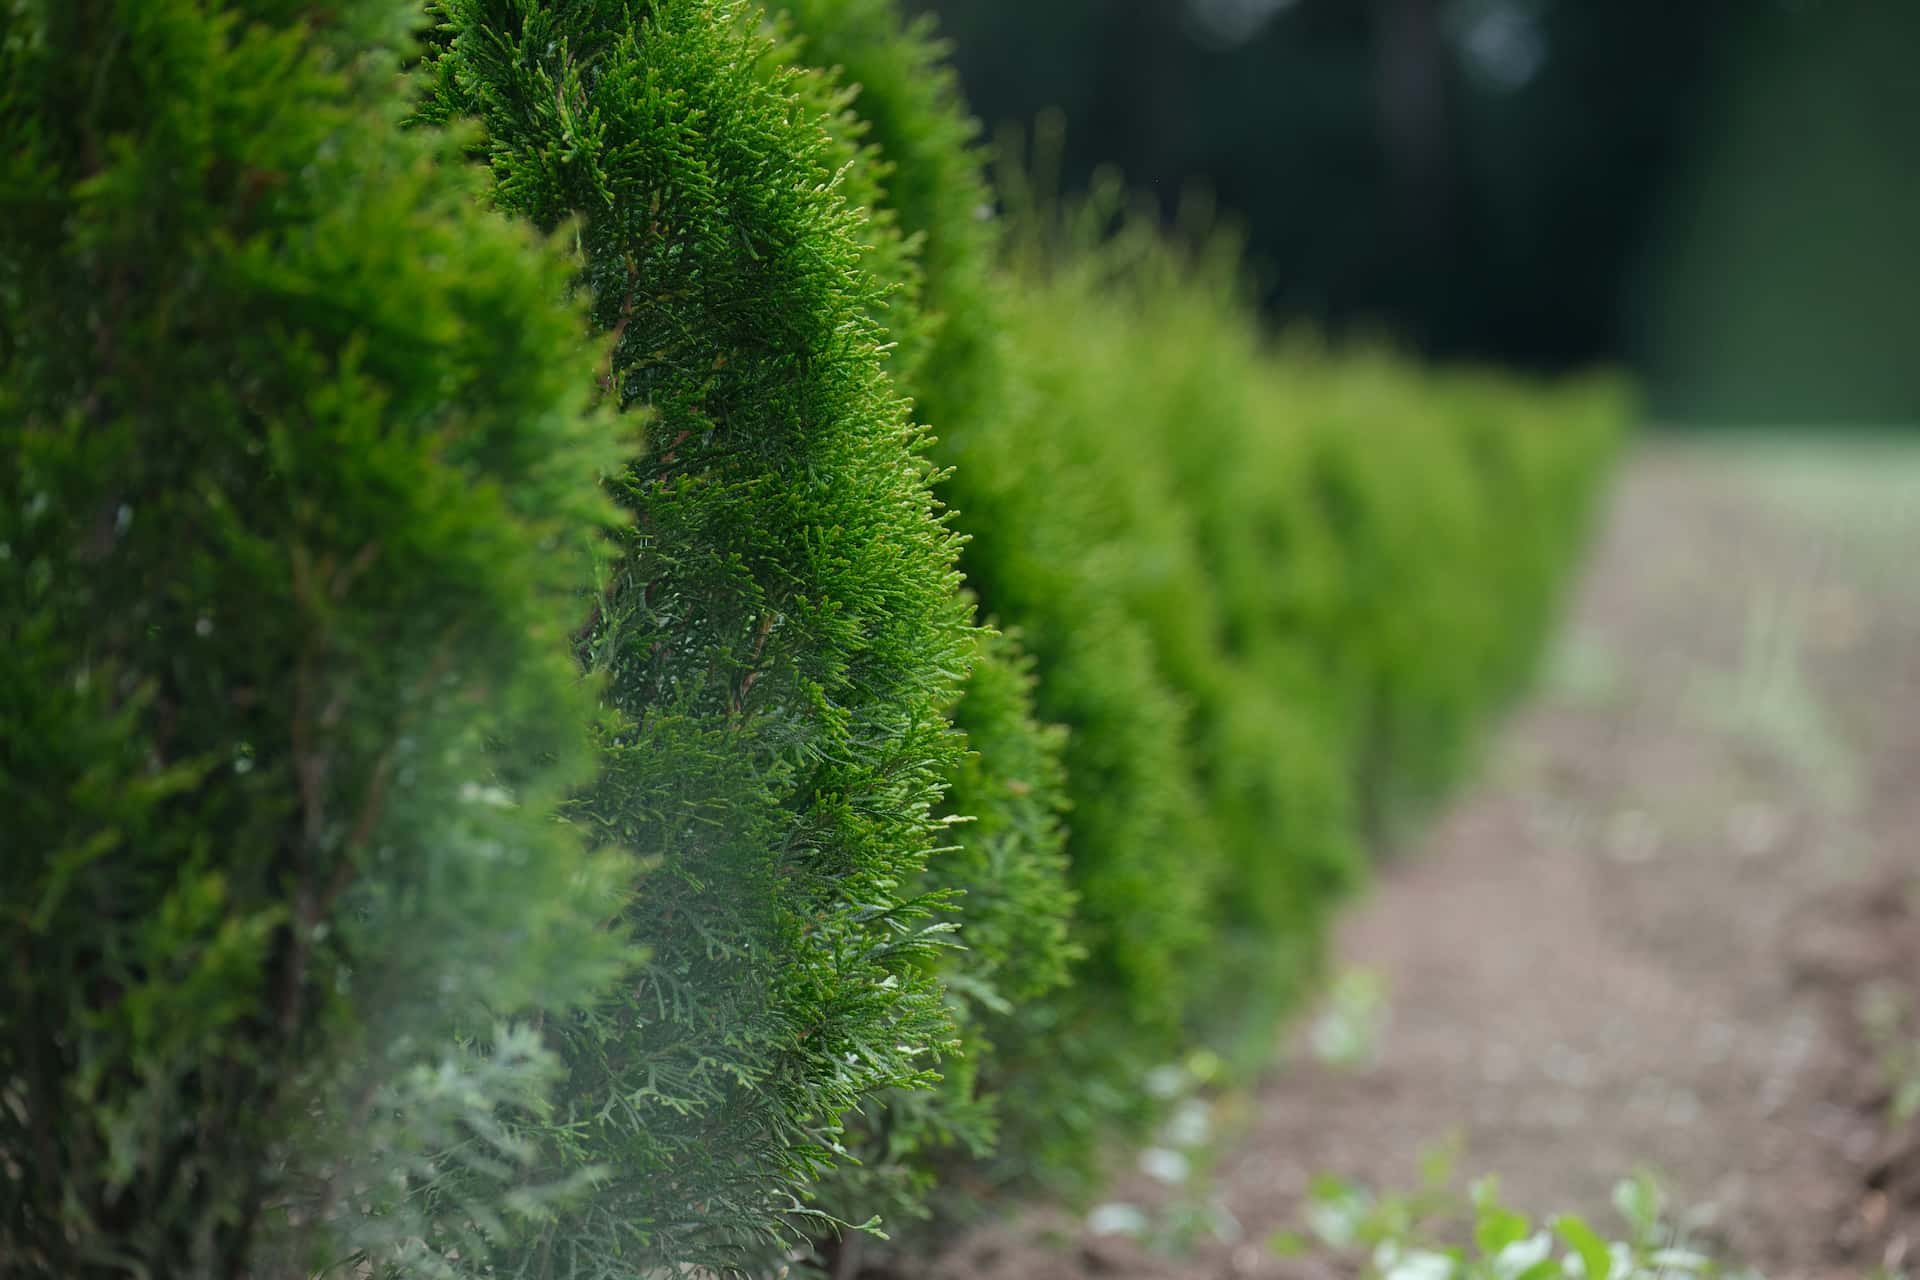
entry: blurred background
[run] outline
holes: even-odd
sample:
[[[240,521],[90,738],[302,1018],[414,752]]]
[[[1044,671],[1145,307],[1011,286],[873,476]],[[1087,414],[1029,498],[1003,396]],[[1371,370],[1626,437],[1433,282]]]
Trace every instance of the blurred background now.
[[[1677,424],[1878,425],[1920,419],[1920,105],[1920,3],[1886,0],[913,0],[948,36],[970,103],[991,133],[1057,107],[1067,120],[1061,184],[1075,190],[1109,164],[1171,214],[1188,194],[1207,196],[1244,226],[1265,303],[1277,321],[1309,320],[1336,332],[1386,333],[1428,354],[1545,370],[1623,363],[1640,375],[1654,419]]]

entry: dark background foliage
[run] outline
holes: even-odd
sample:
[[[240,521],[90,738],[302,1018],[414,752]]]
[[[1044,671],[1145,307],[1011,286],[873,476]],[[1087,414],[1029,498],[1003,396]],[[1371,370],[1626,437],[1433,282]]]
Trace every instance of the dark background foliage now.
[[[1920,93],[1902,55],[1920,35],[1920,10],[1888,0],[1574,2],[1567,0],[1058,0],[913,0],[913,8],[937,13],[972,106],[991,130],[1057,106],[1068,121],[1061,185],[1081,189],[1096,166],[1110,163],[1169,207],[1192,185],[1245,221],[1268,308],[1279,316],[1390,331],[1431,353],[1548,368],[1626,359],[1653,376],[1657,408],[1693,417],[1894,419],[1920,414],[1920,387],[1906,370],[1917,324],[1896,283],[1916,265],[1905,227],[1919,210],[1909,157]],[[1820,373],[1836,349],[1849,351],[1843,376]]]

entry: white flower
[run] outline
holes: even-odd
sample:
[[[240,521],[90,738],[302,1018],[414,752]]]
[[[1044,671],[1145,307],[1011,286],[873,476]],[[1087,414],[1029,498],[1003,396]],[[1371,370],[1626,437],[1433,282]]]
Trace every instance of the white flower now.
[[[1511,1280],[1548,1258],[1552,1250],[1552,1243],[1548,1233],[1542,1231],[1525,1240],[1515,1241],[1502,1248],[1492,1261],[1495,1272],[1498,1276]]]
[[[1143,1150],[1139,1157],[1139,1168],[1149,1176],[1167,1185],[1178,1185],[1185,1182],[1190,1172],[1190,1164],[1187,1158],[1179,1152],[1163,1148],[1154,1147]]]
[[[1456,1272],[1456,1263],[1452,1258],[1440,1253],[1424,1250],[1412,1250],[1398,1256],[1382,1274],[1382,1280],[1452,1280]]]
[[[1309,1229],[1324,1243],[1335,1248],[1348,1248],[1357,1242],[1360,1228],[1369,1207],[1365,1199],[1355,1194],[1341,1194],[1336,1196],[1317,1198],[1309,1203],[1304,1214]]]
[[[1147,1217],[1139,1208],[1129,1204],[1114,1202],[1098,1206],[1092,1210],[1087,1219],[1088,1230],[1095,1235],[1118,1235],[1139,1236],[1145,1234],[1149,1225]]]
[[[1180,1066],[1169,1064],[1156,1067],[1147,1073],[1144,1080],[1144,1086],[1149,1093],[1158,1098],[1171,1099],[1177,1096],[1188,1087],[1189,1077]]]
[[[1177,1107],[1163,1129],[1163,1138],[1169,1145],[1177,1147],[1195,1147],[1204,1143],[1211,1134],[1211,1109],[1207,1103],[1199,1099],[1187,1099]]]

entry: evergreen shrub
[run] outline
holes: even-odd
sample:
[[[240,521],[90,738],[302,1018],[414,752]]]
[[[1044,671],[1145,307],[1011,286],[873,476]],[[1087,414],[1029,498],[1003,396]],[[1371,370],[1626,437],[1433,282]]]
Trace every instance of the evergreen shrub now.
[[[939,44],[886,0],[785,0],[776,22],[739,0],[439,0],[407,130],[392,72],[416,12],[376,0],[33,0],[4,18],[0,123],[17,140],[0,172],[0,537],[0,784],[9,856],[0,862],[0,1256],[56,1273],[304,1274],[324,1261],[375,1274],[758,1275],[851,1223],[911,1221],[929,1198],[1090,1185],[1104,1145],[1152,1117],[1151,1071],[1203,1045],[1250,1069],[1316,975],[1323,923],[1364,862],[1469,768],[1488,717],[1526,681],[1628,403],[1608,381],[1549,387],[1262,332],[1237,244],[1200,216],[1171,233],[1108,186],[1073,206],[1037,198],[1013,167],[995,196]],[[636,462],[602,402],[651,445]]]
[[[1082,903],[1073,934],[1091,954],[1069,990],[1021,1009],[1017,1028],[983,1070],[1019,1099],[991,1176],[1005,1180],[1044,1170],[1050,1181],[1089,1172],[1102,1133],[1142,1111],[1141,1076],[1180,1051],[1193,1007],[1204,1000],[1212,895],[1228,896],[1217,857],[1219,811],[1205,791],[1195,720],[1195,685],[1216,690],[1228,706],[1230,675],[1209,635],[1218,607],[1195,541],[1194,512],[1175,498],[1168,475],[1113,444],[1145,379],[1129,379],[1109,402],[1121,418],[1102,424],[1087,401],[1112,370],[1060,291],[1047,317],[1065,327],[1044,333],[1040,272],[1000,273],[1000,228],[982,213],[991,206],[956,89],[924,27],[902,24],[891,5],[870,0],[800,0],[787,6],[806,58],[839,69],[889,173],[880,180],[905,232],[921,237],[924,306],[935,334],[914,392],[952,474],[942,488],[970,539],[963,564],[990,612],[1017,624],[1040,660],[1039,711],[1071,728],[1067,754],[1071,872]],[[1208,733],[1246,732],[1255,722],[1249,713]],[[1040,359],[1036,342],[1062,358]]]
[[[1167,504],[1191,514],[1194,564],[1213,588],[1214,616],[1196,629],[1192,599],[1168,609],[1146,545],[1125,559],[1141,571],[1133,613],[1153,623],[1162,665],[1192,706],[1199,775],[1227,863],[1212,928],[1265,946],[1242,980],[1221,974],[1205,984],[1238,993],[1283,989],[1288,955],[1311,966],[1316,923],[1340,888],[1356,848],[1388,851],[1406,822],[1466,771],[1486,724],[1530,674],[1630,401],[1611,378],[1541,386],[1472,371],[1434,371],[1382,347],[1332,347],[1304,335],[1268,342],[1243,294],[1245,273],[1234,239],[1215,231],[1172,237],[1136,214],[1101,235],[1115,202],[1098,198],[1052,222],[1032,217],[1023,266],[1031,328],[1018,330],[1029,359],[1097,366],[1077,398],[1056,406],[1055,429],[1078,418],[1062,406],[1084,404],[1085,431],[1172,481]],[[1271,1022],[1255,1018],[1256,1053]]]
[[[954,565],[957,544],[933,498],[923,438],[885,372],[887,226],[847,200],[866,179],[831,84],[780,62],[756,11],[718,0],[554,4],[448,0],[425,118],[478,118],[499,208],[542,229],[575,222],[581,289],[614,348],[600,380],[622,408],[648,413],[653,452],[610,484],[634,522],[577,649],[625,720],[601,740],[602,774],[573,811],[574,820],[643,854],[654,866],[623,926],[653,957],[636,979],[566,1030],[567,1089],[553,1132],[569,1169],[600,1168],[593,1200],[556,1218],[509,1262],[574,1275],[623,1275],[678,1263],[731,1273],[771,1264],[798,1234],[832,1224],[808,1200],[818,1179],[844,1158],[842,1118],[883,1091],[928,1085],[954,1031],[935,973],[950,929],[947,898],[923,882],[924,862],[947,826],[939,806],[964,753],[947,715],[978,643]]]
[[[589,411],[594,363],[560,253],[479,209],[471,170],[448,137],[399,131],[411,5],[379,0],[48,0],[7,6],[0,36],[0,692],[0,1269],[11,1275],[306,1275],[344,1258],[444,1272],[547,1200],[515,1125],[540,1110],[555,1063],[519,1012],[567,1009],[624,967],[628,948],[605,928],[631,875],[554,809],[592,770],[593,693],[569,659],[567,631],[585,616],[597,542],[618,520],[594,480],[623,460],[612,422]]]
[[[1202,214],[1171,238],[1152,215],[1130,212],[1113,184],[1070,209],[1037,195],[1016,166],[999,193],[1011,220],[996,222],[958,89],[925,22],[903,22],[889,0],[783,0],[798,54],[846,83],[888,207],[921,251],[917,322],[932,331],[910,386],[949,473],[941,489],[969,540],[962,563],[988,614],[1016,626],[1037,657],[1036,710],[1067,728],[1068,855],[1080,906],[1070,936],[1089,952],[1070,985],[1022,1006],[980,1072],[1004,1094],[998,1152],[974,1173],[1060,1185],[1092,1170],[1102,1137],[1144,1119],[1142,1076],[1199,1037],[1245,1067],[1266,1060],[1273,1027],[1315,974],[1326,911],[1357,873],[1360,849],[1380,846],[1467,764],[1484,718],[1526,678],[1626,403],[1611,383],[1547,389],[1475,372],[1431,372],[1382,349],[1331,350],[1305,337],[1271,343],[1247,300],[1239,245]]]
[[[1082,948],[1069,935],[1076,897],[1066,881],[1064,732],[1037,719],[1032,659],[1015,633],[986,636],[953,716],[970,749],[947,802],[958,823],[928,869],[927,883],[956,892],[956,948],[944,954],[939,975],[961,1033],[962,1055],[946,1060],[941,1085],[931,1093],[896,1093],[879,1101],[853,1130],[859,1166],[843,1166],[819,1191],[838,1214],[859,1219],[875,1213],[894,1222],[925,1214],[925,1189],[958,1161],[988,1159],[998,1146],[1001,1082],[1016,1078],[1026,1090],[1041,1066],[1010,1071],[996,1060],[1026,1043],[1046,1044],[1032,1024],[1051,1025],[1056,1011],[1044,997],[1062,986]],[[863,150],[863,167],[878,187],[879,211],[909,238],[912,292],[893,301],[882,318],[897,349],[892,373],[921,421],[936,424],[935,451],[952,455],[947,435],[986,415],[1004,413],[1011,389],[991,295],[1000,283],[992,265],[996,231],[970,143],[972,122],[945,106],[955,91],[937,46],[903,26],[890,0],[790,5],[782,15],[792,57],[833,74],[852,100],[837,128]],[[974,203],[959,211],[948,197],[953,190],[971,193]],[[928,223],[951,213],[959,216],[930,235]]]

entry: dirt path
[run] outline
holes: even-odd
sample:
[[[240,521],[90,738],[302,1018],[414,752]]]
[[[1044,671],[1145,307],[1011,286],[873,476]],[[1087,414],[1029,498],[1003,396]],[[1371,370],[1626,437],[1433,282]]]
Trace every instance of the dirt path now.
[[[1479,784],[1383,874],[1340,933],[1341,961],[1383,979],[1390,1010],[1372,1069],[1333,1069],[1300,1045],[1253,1096],[1215,1105],[1216,1155],[1188,1179],[1123,1178],[1098,1218],[1040,1210],[964,1237],[932,1269],[938,1277],[1210,1277],[1320,1274],[1269,1254],[1263,1243],[1275,1229],[1295,1225],[1308,1177],[1323,1170],[1381,1185],[1411,1186],[1420,1150],[1459,1132],[1463,1174],[1497,1172],[1516,1207],[1538,1213],[1571,1209],[1604,1220],[1614,1180],[1649,1167],[1701,1224],[1702,1236],[1775,1277],[1864,1275],[1889,1253],[1920,1252],[1920,1208],[1873,1189],[1875,1163],[1889,1159],[1889,1132],[1852,1010],[1859,984],[1920,959],[1911,909],[1888,895],[1889,869],[1920,870],[1920,446],[1646,444],[1625,470],[1560,651],[1535,700],[1498,735]]]

